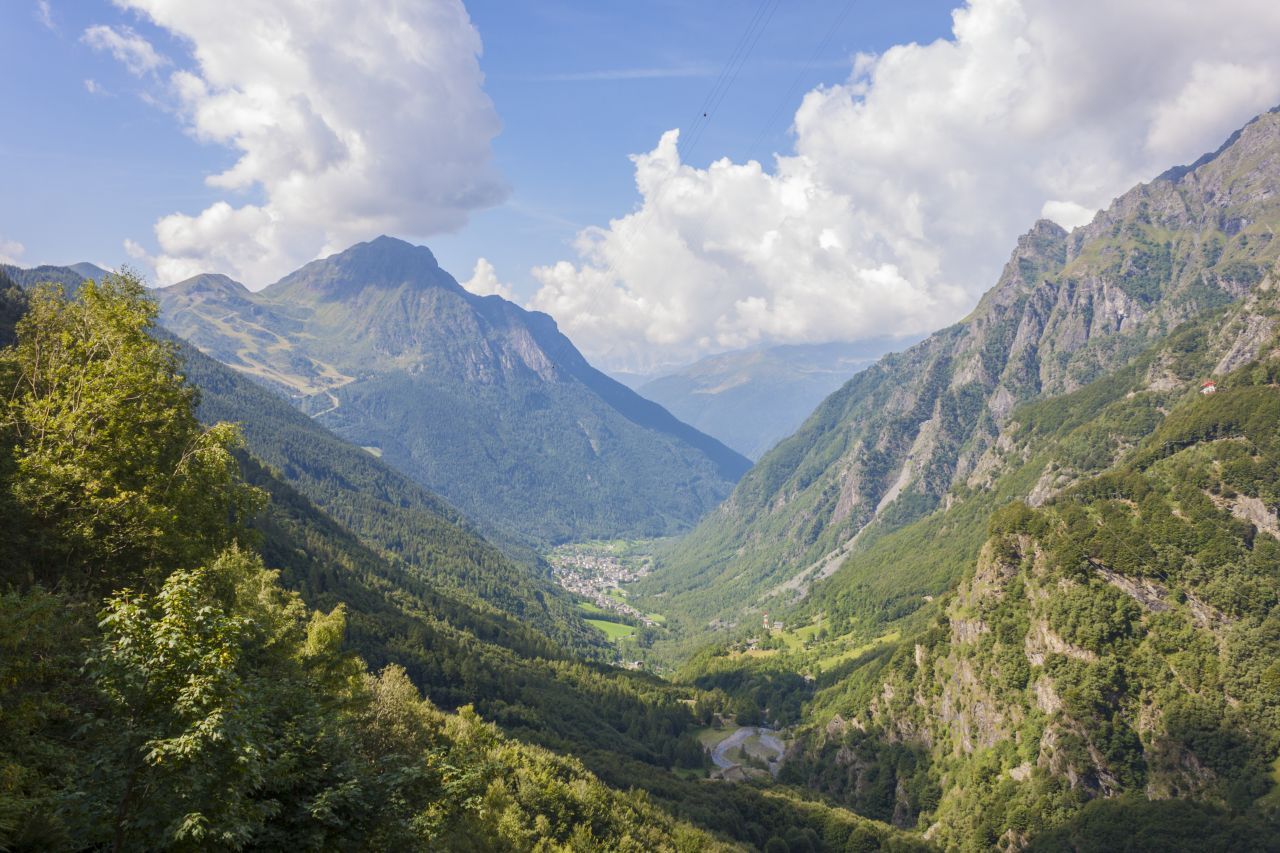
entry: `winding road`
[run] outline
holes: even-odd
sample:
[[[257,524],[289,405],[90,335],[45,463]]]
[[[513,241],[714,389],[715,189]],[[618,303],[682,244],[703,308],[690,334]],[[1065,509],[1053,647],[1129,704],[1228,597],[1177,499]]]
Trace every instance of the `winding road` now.
[[[712,762],[719,768],[725,770],[740,766],[740,763],[728,758],[727,753],[732,749],[740,746],[753,735],[758,735],[760,745],[774,755],[767,759],[770,775],[777,775],[785,747],[773,730],[762,727],[741,727],[715,745],[711,751]]]

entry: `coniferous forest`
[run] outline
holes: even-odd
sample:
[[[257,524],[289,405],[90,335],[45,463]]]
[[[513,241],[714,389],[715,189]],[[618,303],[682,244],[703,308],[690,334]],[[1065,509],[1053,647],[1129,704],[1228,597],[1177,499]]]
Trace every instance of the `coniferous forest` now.
[[[691,737],[693,691],[589,661],[481,597],[492,581],[440,583],[359,541],[247,453],[239,427],[226,422],[204,425],[195,417],[200,394],[187,380],[178,347],[155,328],[156,306],[137,279],[126,275],[85,282],[69,298],[59,285],[4,286],[8,347],[4,352],[5,428],[4,759],[0,840],[7,849],[277,848],[295,843],[312,848],[703,850],[767,840],[776,830],[814,839],[828,827],[873,844],[896,833],[849,812],[754,790],[725,798],[672,774],[673,768],[701,769],[706,757]],[[438,521],[440,536],[418,544],[443,572],[501,558],[466,530]],[[686,810],[702,827],[671,814]]]
[[[135,278],[86,283],[72,300],[54,288],[38,288],[25,297],[8,287],[5,306],[26,308],[4,357],[5,524],[4,665],[4,786],[0,803],[0,830],[5,848],[285,847],[528,847],[549,841],[595,850],[716,847],[710,836],[659,811],[641,795],[611,792],[576,761],[506,738],[468,706],[448,715],[424,698],[401,665],[387,663],[373,673],[345,639],[360,593],[375,599],[376,568],[363,573],[339,542],[325,556],[358,576],[349,593],[357,602],[315,610],[262,561],[263,542],[291,535],[289,521],[254,523],[272,496],[241,475],[239,430],[226,422],[204,427],[195,417],[196,392],[184,381],[173,344],[152,337],[156,308]],[[323,578],[299,578],[298,586],[319,598]],[[377,605],[367,605],[362,620],[377,621]]]
[[[33,67],[34,34],[69,64],[0,99],[62,111],[39,87],[76,83],[75,120],[117,133],[7,134],[0,170],[15,192],[0,209],[0,851],[595,851],[1280,853],[1280,112],[1279,19],[1255,0],[1224,0],[1223,6],[965,1],[940,23],[926,4],[839,4],[807,61],[816,5],[760,0],[743,28],[735,3],[667,10],[685,28],[655,30],[650,5],[486,4],[476,0],[246,5],[114,0],[109,24],[71,3],[35,2],[24,23],[0,8],[0,74]],[[137,267],[38,263],[81,243],[103,258],[103,234],[185,191],[163,132],[120,142],[161,113],[232,166],[202,160],[204,196],[245,195],[154,220],[152,243],[113,238]],[[702,77],[714,83],[695,120],[631,159],[640,202],[605,226],[583,224],[623,196],[595,155],[668,113]],[[696,148],[733,146],[772,97],[796,116],[784,131],[763,126],[745,162]],[[50,209],[25,172],[68,190],[86,201],[42,233]],[[556,130],[586,105],[600,120],[584,142]],[[475,251],[479,232],[492,247],[466,280],[445,270]],[[627,38],[590,49],[564,43],[574,28]],[[116,207],[100,196],[125,174],[138,186]],[[697,38],[727,50],[725,66],[703,63]],[[16,209],[30,222],[30,247],[10,238]],[[534,243],[577,253],[573,262],[532,255]],[[751,109],[726,96],[751,78]]]

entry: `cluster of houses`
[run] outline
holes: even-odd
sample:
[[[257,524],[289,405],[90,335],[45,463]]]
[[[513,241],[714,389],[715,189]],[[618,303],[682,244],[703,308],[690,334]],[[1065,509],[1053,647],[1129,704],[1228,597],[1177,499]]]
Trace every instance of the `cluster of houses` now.
[[[649,572],[648,562],[638,566],[628,566],[615,556],[575,551],[561,551],[548,557],[558,583],[564,588],[594,603],[603,609],[634,618],[644,625],[653,626],[658,623],[621,599],[620,590],[622,585],[637,580]]]

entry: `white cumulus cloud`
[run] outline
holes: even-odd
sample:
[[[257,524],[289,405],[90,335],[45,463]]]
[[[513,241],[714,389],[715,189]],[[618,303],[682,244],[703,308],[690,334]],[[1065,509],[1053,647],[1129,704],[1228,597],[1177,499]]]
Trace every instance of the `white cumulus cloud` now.
[[[178,111],[197,140],[228,146],[241,155],[234,165],[206,181],[230,195],[197,213],[176,212],[160,219],[154,228],[160,251],[150,259],[162,284],[210,269],[233,275],[252,287],[262,286],[306,261],[384,232],[420,237],[461,228],[471,211],[498,203],[507,191],[492,164],[490,143],[501,127],[479,71],[480,39],[460,0],[406,3],[395,0],[345,0],[318,4],[307,0],[283,0],[265,6],[255,0],[115,0],[191,44],[195,65],[169,75]]]
[[[117,28],[106,25],[97,25],[86,28],[81,39],[92,48],[110,52],[112,56],[126,66],[131,73],[140,76],[168,64],[169,60],[158,52],[149,41],[127,26]]]
[[[21,242],[0,238],[0,264],[18,265],[22,256],[25,252],[25,247]]]
[[[665,134],[653,151],[633,158],[641,204],[631,213],[578,235],[575,259],[533,270],[541,286],[531,304],[554,315],[584,351],[611,367],[625,369],[763,341],[799,342],[925,332],[959,318],[993,282],[1017,235],[1041,215],[1075,227],[1133,184],[1214,148],[1243,122],[1280,101],[1280,5],[1268,0],[1078,0],[972,0],[953,14],[952,36],[926,45],[899,45],[876,56],[857,56],[847,81],[808,92],[794,116],[794,148],[768,166],[719,160],[702,170],[680,162],[675,133]]]
[[[471,278],[460,283],[463,288],[472,293],[480,296],[497,295],[509,300],[514,300],[514,295],[511,287],[498,279],[496,271],[491,262],[482,257],[476,261]]]

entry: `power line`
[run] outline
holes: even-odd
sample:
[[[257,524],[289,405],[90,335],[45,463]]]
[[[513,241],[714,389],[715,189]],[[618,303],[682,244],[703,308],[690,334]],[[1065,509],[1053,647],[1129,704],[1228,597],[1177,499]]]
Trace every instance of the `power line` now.
[[[746,150],[748,160],[757,151],[775,125],[780,115],[793,98],[795,93],[800,88],[806,69],[802,67],[777,103],[757,135]],[[823,37],[809,57],[806,65],[812,65],[826,51],[834,37],[851,13],[858,0],[848,0],[828,27]]]
[[[684,160],[695,149],[703,133],[737,79],[748,58],[755,48],[780,4],[780,0],[763,0],[745,29],[734,51],[723,68],[720,76],[705,100],[690,129],[689,139],[685,147]]]

